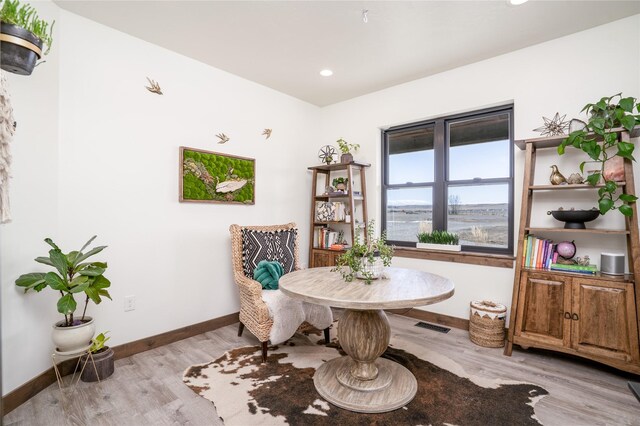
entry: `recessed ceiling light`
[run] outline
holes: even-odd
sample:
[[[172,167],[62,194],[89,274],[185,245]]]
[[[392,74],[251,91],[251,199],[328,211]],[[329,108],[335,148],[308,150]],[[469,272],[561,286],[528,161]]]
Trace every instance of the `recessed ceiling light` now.
[[[325,70],[321,70],[320,73],[321,76],[328,77],[333,75],[333,71],[329,69],[323,69]]]
[[[512,5],[520,5],[528,1],[529,0],[509,0]]]

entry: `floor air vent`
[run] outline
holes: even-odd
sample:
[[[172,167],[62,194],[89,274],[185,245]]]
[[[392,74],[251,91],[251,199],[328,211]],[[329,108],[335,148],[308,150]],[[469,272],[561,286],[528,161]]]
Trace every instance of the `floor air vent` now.
[[[415,326],[416,326],[436,331],[442,333],[448,333],[450,330],[450,328],[445,327],[428,323],[422,321],[415,324]]]

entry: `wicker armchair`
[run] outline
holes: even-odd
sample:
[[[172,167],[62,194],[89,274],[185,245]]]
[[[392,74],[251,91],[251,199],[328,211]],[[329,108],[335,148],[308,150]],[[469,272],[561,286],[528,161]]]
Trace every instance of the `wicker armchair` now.
[[[251,231],[272,232],[298,230],[295,223],[267,226],[241,226],[234,224],[230,226],[232,253],[232,262],[234,278],[240,292],[240,304],[238,336],[241,336],[245,327],[262,342],[262,361],[266,363],[267,355],[267,347],[273,323],[268,306],[262,298],[262,287],[260,283],[247,276],[244,263],[243,254],[245,250],[243,238],[243,231]],[[289,262],[293,261],[293,270],[300,269],[298,248],[299,244],[299,237],[296,233],[293,251],[293,259],[288,259]],[[324,331],[325,342],[330,343],[328,326]],[[303,322],[299,328],[309,328],[309,323]],[[275,260],[262,258],[257,260]]]

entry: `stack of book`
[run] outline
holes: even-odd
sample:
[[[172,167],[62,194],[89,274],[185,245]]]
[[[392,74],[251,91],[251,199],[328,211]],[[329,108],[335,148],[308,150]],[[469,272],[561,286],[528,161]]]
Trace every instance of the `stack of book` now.
[[[557,245],[550,240],[544,239],[540,239],[530,234],[524,240],[522,264],[524,267],[538,269],[549,269],[551,265],[557,262],[558,254],[556,250]]]
[[[317,228],[317,243],[316,247],[319,248],[327,249],[336,243],[339,233],[330,229],[325,227]]]
[[[595,275],[597,272],[597,266],[595,265],[564,264],[552,263],[550,266],[550,270],[554,271],[558,271],[576,273],[591,275]]]

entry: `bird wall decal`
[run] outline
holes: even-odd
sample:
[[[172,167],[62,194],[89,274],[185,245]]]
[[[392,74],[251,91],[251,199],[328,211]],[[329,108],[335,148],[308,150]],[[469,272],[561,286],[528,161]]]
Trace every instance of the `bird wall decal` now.
[[[262,133],[262,135],[264,135],[267,137],[264,139],[269,139],[271,135],[272,131],[272,129],[267,128],[266,127]]]
[[[151,86],[145,86],[145,87],[149,92],[154,93],[159,95],[163,95],[162,91],[158,83],[157,82],[146,77],[150,85]]]
[[[215,136],[220,139],[218,142],[218,144],[223,144],[229,141],[230,139],[228,136],[223,133],[220,133]]]

